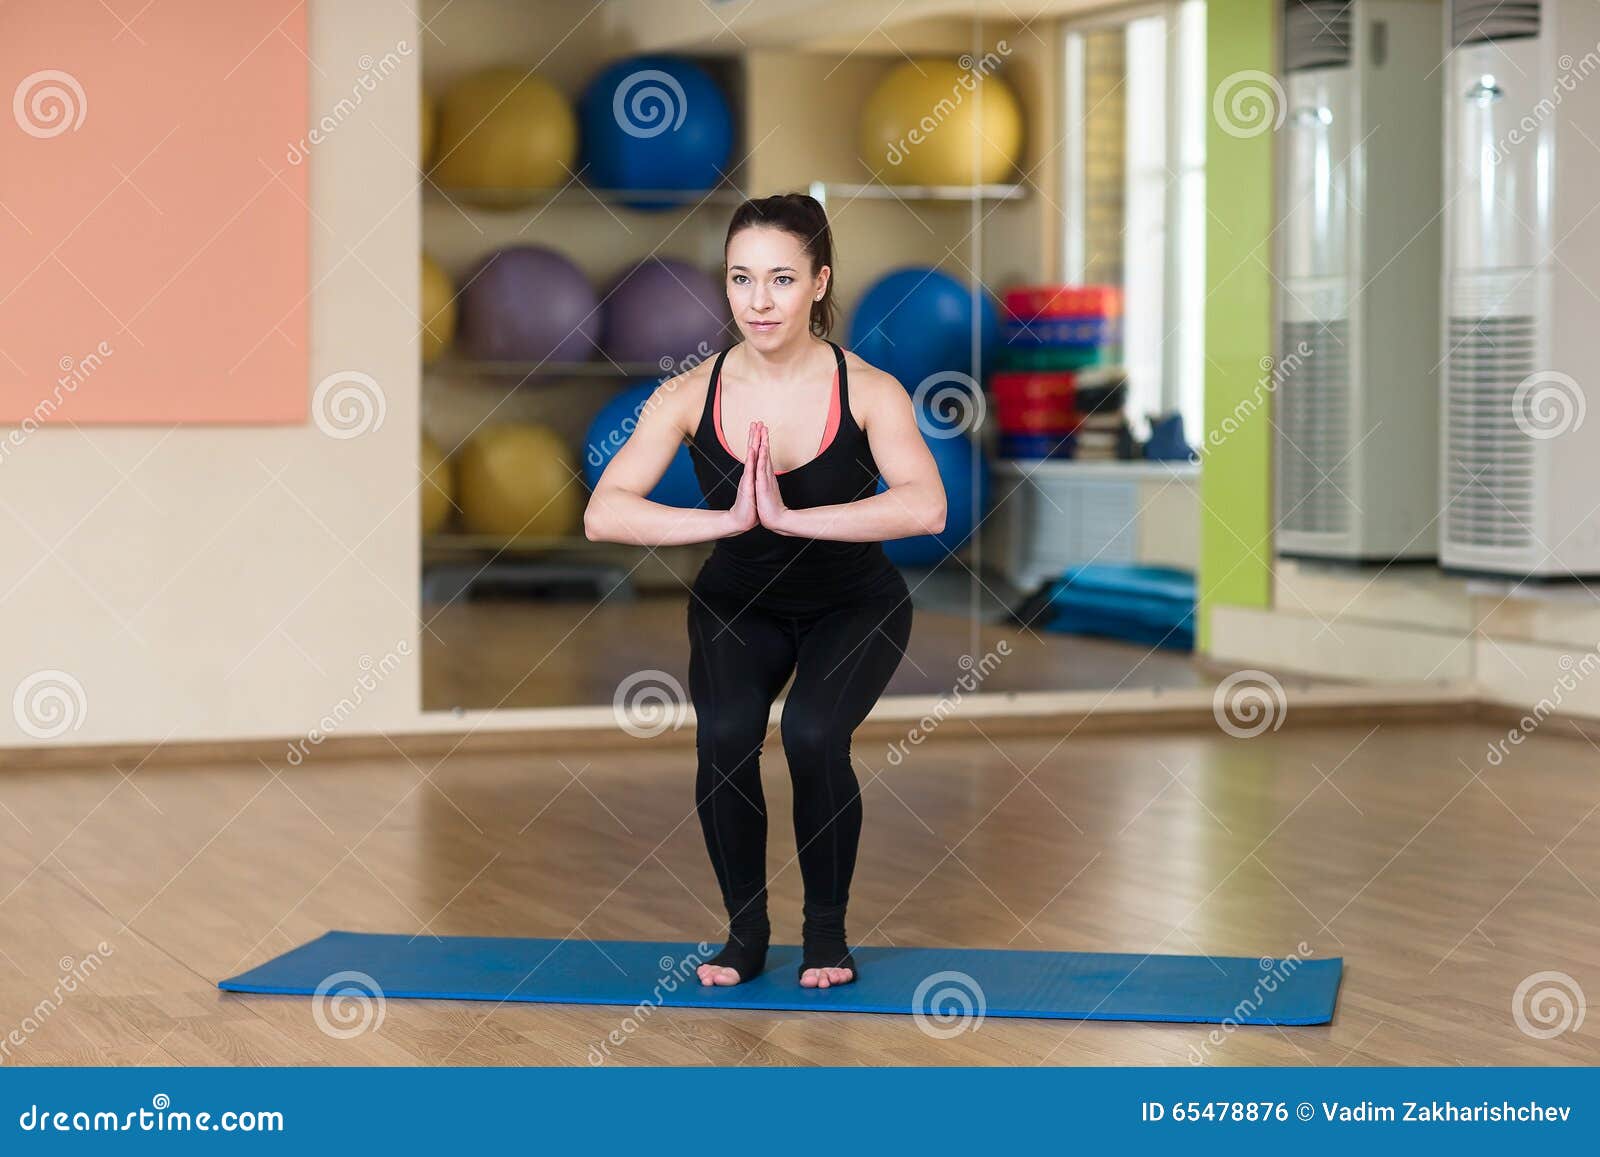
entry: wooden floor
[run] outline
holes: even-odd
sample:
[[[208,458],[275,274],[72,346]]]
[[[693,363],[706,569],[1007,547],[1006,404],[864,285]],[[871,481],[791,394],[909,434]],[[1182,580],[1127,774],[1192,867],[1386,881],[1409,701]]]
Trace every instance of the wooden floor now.
[[[688,686],[687,596],[670,594],[624,602],[458,602],[426,608],[423,636],[423,710],[588,706],[610,704],[623,680],[643,670],[663,671]],[[987,671],[982,659],[1003,641],[1011,650],[984,681],[983,692],[1209,688],[1217,678],[1193,664],[1189,653],[1100,638],[1058,634],[917,605],[910,645],[885,694],[949,694],[974,662]],[[1279,681],[1290,690],[1313,685],[1309,679],[1283,674]]]
[[[994,1020],[948,1040],[925,1036],[911,1016],[658,1010],[613,1053],[613,1063],[768,1065],[1001,1064],[1600,1064],[1600,1017],[1547,1040],[1525,1034],[1513,1018],[1513,993],[1534,973],[1563,972],[1590,995],[1600,994],[1600,752],[1568,726],[1551,722],[1493,767],[1485,752],[1504,732],[1478,722],[1297,727],[1248,740],[1215,731],[994,741],[954,721],[898,768],[858,742],[867,820],[849,927],[857,942],[1223,955],[1343,955],[1347,969],[1334,1024],[1300,1028]],[[333,928],[398,932],[700,940],[720,927],[713,882],[691,807],[689,749],[643,741],[613,752],[459,755],[415,766],[403,758],[282,765],[16,770],[0,776],[0,1029],[5,1064],[586,1064],[592,1047],[619,1026],[624,1009],[389,1000],[380,1028],[340,1040],[317,1027],[311,998],[226,995],[214,982]],[[780,940],[796,935],[799,901],[786,779],[775,742],[765,776],[773,815],[773,914]],[[70,993],[56,986],[96,957],[92,976]]]

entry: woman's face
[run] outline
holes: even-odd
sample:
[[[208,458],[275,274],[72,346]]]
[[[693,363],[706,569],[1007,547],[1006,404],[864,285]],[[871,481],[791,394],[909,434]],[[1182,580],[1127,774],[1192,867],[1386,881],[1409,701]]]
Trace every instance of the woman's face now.
[[[810,313],[813,303],[821,297],[831,272],[827,265],[813,273],[809,256],[805,252],[798,237],[786,231],[767,227],[749,227],[735,234],[728,246],[726,288],[731,312],[746,340],[759,348],[772,349],[810,334]]]

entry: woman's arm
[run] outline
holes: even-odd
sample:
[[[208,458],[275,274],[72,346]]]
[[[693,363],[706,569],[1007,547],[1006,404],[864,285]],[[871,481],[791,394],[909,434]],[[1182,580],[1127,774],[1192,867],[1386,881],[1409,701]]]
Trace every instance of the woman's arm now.
[[[737,499],[730,510],[679,508],[655,502],[646,497],[660,480],[677,453],[688,426],[685,419],[696,391],[684,387],[696,370],[659,385],[641,409],[635,430],[607,465],[595,487],[584,513],[584,529],[587,539],[651,546],[672,545],[708,541],[736,534],[756,524],[752,471],[744,470]]]
[[[871,452],[888,487],[882,493],[843,504],[794,509],[783,508],[769,460],[764,455],[757,481],[757,504],[762,523],[780,534],[841,541],[883,541],[941,532],[945,526],[946,496],[936,463],[917,424],[911,397],[895,378],[864,363],[850,369],[851,391],[861,404],[860,424],[867,434]]]

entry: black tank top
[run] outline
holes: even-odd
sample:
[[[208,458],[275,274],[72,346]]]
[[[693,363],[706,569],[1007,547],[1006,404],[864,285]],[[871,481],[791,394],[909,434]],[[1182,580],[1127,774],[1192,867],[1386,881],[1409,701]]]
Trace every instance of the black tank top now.
[[[696,591],[726,595],[782,614],[819,613],[845,603],[888,595],[907,596],[906,584],[878,542],[851,542],[780,535],[759,524],[739,534],[718,539],[695,581]],[[794,468],[775,473],[784,504],[793,509],[842,504],[874,495],[881,477],[865,432],[851,415],[845,357],[841,347],[830,341],[836,360],[836,390],[824,445],[816,456]],[[721,372],[727,349],[718,354],[710,375],[703,412],[690,445],[692,463],[709,508],[727,510],[734,504],[744,465],[728,448],[719,429]]]

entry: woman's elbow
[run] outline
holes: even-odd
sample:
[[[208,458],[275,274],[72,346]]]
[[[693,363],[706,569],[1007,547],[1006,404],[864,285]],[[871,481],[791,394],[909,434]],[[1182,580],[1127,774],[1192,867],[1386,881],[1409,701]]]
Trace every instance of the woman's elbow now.
[[[592,495],[584,510],[583,521],[584,534],[587,540],[597,542],[608,541],[608,535],[601,509],[601,504],[596,500],[596,496]]]
[[[942,494],[939,499],[930,511],[926,520],[929,534],[938,534],[943,532],[946,524],[947,504]]]

